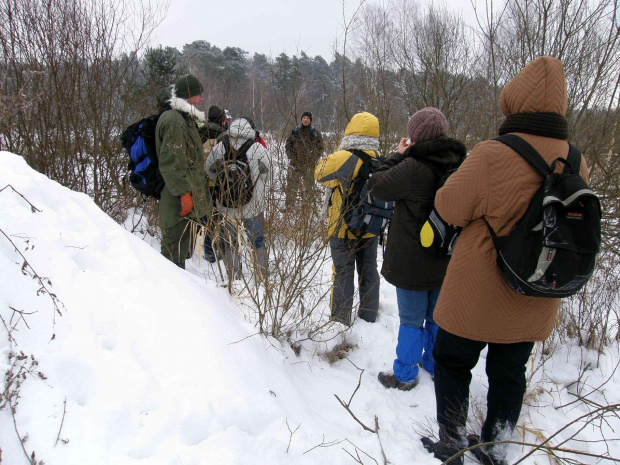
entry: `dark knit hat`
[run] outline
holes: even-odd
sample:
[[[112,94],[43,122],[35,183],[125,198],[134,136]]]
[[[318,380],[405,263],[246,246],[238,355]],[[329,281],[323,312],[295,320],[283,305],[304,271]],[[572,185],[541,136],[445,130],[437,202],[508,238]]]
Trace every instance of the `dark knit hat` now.
[[[422,142],[435,139],[445,135],[447,131],[447,120],[441,111],[433,107],[427,107],[416,112],[409,120],[407,127],[408,134],[411,142]]]
[[[202,94],[204,90],[202,85],[196,77],[190,74],[183,76],[179,77],[175,83],[175,96],[185,99]]]
[[[221,108],[215,105],[211,105],[208,110],[208,121],[210,122],[219,123],[223,122],[226,118],[225,111]]]
[[[304,116],[305,116],[309,117],[312,122],[313,116],[312,118],[312,113],[308,111],[306,111],[302,114],[301,118],[302,120]]]

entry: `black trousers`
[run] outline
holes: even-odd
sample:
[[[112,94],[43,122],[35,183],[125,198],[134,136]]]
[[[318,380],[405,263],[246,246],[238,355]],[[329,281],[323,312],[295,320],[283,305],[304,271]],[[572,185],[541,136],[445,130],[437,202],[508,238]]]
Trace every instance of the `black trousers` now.
[[[352,305],[354,297],[354,273],[357,265],[360,302],[358,316],[368,322],[375,322],[378,313],[380,290],[380,279],[377,267],[377,258],[378,236],[364,239],[330,238],[330,246],[333,263],[331,302],[331,318],[349,326],[351,322]]]
[[[437,418],[440,428],[440,440],[453,442],[460,447],[466,447],[465,430],[469,404],[469,388],[472,376],[471,371],[477,363],[480,353],[487,343],[456,336],[439,327],[433,353],[435,361],[435,390],[437,405]],[[486,363],[486,371],[489,386],[487,400],[488,411],[480,436],[482,443],[509,438],[517,424],[526,388],[526,365],[534,345],[533,341],[507,344],[488,343],[489,348]],[[492,454],[496,458],[503,459],[501,452]]]

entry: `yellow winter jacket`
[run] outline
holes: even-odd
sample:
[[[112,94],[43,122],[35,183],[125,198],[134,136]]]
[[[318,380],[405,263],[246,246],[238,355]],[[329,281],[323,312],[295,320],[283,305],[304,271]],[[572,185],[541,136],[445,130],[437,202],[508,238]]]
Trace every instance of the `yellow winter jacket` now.
[[[346,223],[342,217],[342,207],[344,192],[349,193],[352,188],[352,181],[357,175],[363,163],[362,160],[347,150],[340,150],[325,157],[319,161],[315,169],[315,177],[316,181],[332,190],[328,212],[328,220],[327,225],[329,237],[348,238],[353,239],[358,237],[346,227]],[[374,115],[365,112],[356,114],[350,121],[345,130],[344,136],[364,136],[379,139],[379,121]],[[362,150],[373,158],[380,155],[378,150],[367,150]],[[364,238],[375,237],[371,234],[365,234]]]

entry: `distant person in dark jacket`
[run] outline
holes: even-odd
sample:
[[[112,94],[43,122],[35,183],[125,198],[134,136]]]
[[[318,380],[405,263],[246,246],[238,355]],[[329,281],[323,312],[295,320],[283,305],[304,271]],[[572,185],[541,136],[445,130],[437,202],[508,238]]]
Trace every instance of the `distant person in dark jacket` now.
[[[286,141],[285,147],[287,157],[289,160],[289,168],[287,176],[286,203],[288,205],[292,204],[296,199],[301,190],[301,195],[312,194],[314,187],[313,175],[316,164],[323,154],[324,150],[324,145],[321,133],[312,125],[312,113],[307,111],[302,114],[301,125],[294,128]]]
[[[433,348],[437,330],[433,317],[433,312],[446,271],[450,257],[435,258],[422,248],[419,231],[432,210],[435,194],[439,186],[439,174],[459,165],[465,158],[466,148],[460,141],[446,137],[447,122],[443,114],[437,108],[427,107],[415,113],[408,122],[409,141],[402,139],[396,152],[375,171],[368,184],[372,195],[387,201],[395,201],[395,212],[391,223],[381,272],[387,281],[396,287],[400,323],[393,372],[380,372],[378,378],[385,387],[409,390],[417,385],[418,363],[433,376],[434,372]]]

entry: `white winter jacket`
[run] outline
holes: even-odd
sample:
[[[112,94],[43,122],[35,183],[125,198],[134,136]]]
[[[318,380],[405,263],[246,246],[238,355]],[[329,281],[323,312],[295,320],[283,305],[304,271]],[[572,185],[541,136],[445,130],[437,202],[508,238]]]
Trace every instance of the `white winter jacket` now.
[[[256,217],[266,209],[266,195],[267,179],[271,166],[269,152],[257,141],[249,149],[247,153],[251,174],[252,181],[255,185],[250,203],[241,208],[231,208],[223,207],[216,198],[216,207],[222,213],[230,217],[238,219],[246,219]],[[232,122],[227,133],[230,137],[231,145],[236,149],[240,148],[246,141],[255,137],[255,131],[245,119],[240,118]],[[205,171],[212,180],[216,180],[219,163],[223,158],[225,151],[223,142],[219,142],[208,155],[205,166]]]

